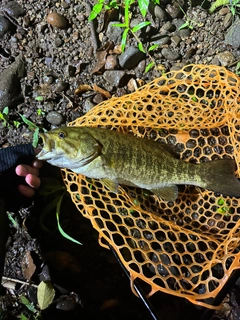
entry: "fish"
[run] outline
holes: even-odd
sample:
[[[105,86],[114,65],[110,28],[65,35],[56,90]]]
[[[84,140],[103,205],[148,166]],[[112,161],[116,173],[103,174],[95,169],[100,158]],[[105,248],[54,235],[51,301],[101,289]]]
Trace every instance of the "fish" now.
[[[37,157],[40,160],[45,160],[49,163],[57,167],[69,169],[76,173],[84,175],[90,178],[99,179],[108,190],[117,193],[120,185],[133,186],[148,190],[165,201],[175,201],[178,195],[178,185],[191,185],[207,189],[225,196],[236,197],[240,197],[240,183],[234,174],[236,166],[234,159],[220,159],[212,161],[208,161],[198,164],[188,162],[176,157],[169,146],[146,138],[141,138],[121,133],[113,130],[96,127],[72,127],[62,127],[43,133],[39,133],[44,145]]]

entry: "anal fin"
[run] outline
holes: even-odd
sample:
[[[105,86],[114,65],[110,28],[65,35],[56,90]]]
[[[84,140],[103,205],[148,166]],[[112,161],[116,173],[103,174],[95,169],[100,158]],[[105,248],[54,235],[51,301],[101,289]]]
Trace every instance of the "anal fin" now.
[[[178,195],[178,189],[176,185],[171,185],[169,186],[168,186],[156,189],[151,189],[150,191],[160,198],[165,201],[175,201]]]
[[[118,183],[117,181],[106,178],[104,178],[100,179],[100,180],[107,189],[112,192],[117,193],[118,191]]]

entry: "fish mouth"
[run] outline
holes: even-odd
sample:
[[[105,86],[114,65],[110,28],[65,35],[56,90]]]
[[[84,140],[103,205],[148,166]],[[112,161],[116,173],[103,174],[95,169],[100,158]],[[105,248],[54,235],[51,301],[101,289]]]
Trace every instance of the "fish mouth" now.
[[[53,139],[49,138],[47,134],[43,133],[38,134],[43,141],[43,148],[40,152],[36,157],[40,160],[48,160],[53,158],[55,147],[55,143]]]

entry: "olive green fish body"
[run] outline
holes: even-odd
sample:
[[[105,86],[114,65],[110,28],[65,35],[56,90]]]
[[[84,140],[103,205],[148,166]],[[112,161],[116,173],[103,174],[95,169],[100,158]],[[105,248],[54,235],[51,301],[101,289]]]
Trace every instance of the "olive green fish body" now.
[[[186,184],[193,185],[213,190],[213,191],[232,196],[240,196],[240,184],[234,175],[235,164],[233,160],[219,160],[203,163],[198,165],[189,163],[174,157],[168,147],[151,140],[138,138],[129,135],[125,135],[114,131],[105,129],[88,127],[66,127],[53,130],[47,133],[41,134],[45,144],[43,149],[38,156],[39,159],[46,160],[51,164],[61,167],[70,169],[75,172],[85,175],[90,178],[101,179],[106,186],[111,190],[117,192],[118,184],[140,187],[151,191],[165,200],[173,200],[177,197],[178,191],[176,185]]]

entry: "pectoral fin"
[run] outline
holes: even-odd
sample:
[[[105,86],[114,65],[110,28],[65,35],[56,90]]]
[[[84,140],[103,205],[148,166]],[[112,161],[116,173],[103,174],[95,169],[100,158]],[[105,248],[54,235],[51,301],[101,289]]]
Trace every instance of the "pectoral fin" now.
[[[118,185],[117,181],[106,178],[102,178],[104,179],[100,179],[100,180],[108,190],[113,192],[116,193],[118,192]]]
[[[169,186],[157,189],[152,189],[151,192],[153,193],[162,199],[162,200],[167,201],[172,201],[176,200],[176,199],[178,195],[178,189],[176,185],[171,185]]]

